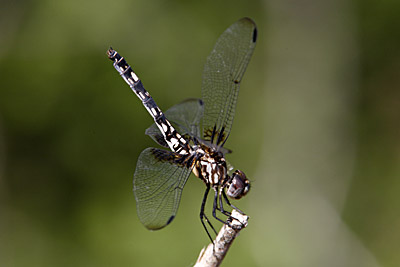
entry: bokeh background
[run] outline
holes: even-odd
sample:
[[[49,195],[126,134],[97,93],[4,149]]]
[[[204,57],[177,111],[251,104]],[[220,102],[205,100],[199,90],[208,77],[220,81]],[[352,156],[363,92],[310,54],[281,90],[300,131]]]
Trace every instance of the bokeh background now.
[[[127,58],[161,108],[165,109],[187,98],[200,97],[202,67],[218,36],[231,24],[242,17],[249,16],[256,21],[259,31],[258,43],[242,84],[234,125],[227,146],[235,152],[227,157],[233,165],[245,171],[253,183],[251,193],[236,204],[250,215],[249,227],[242,232],[224,261],[223,266],[400,266],[400,86],[400,1],[392,0],[379,1],[341,0],[188,1],[138,0],[92,1],[4,0],[0,12],[0,266],[191,266],[208,240],[198,218],[204,184],[192,176],[186,185],[177,219],[165,229],[154,232],[147,231],[138,221],[132,189],[132,178],[137,158],[143,149],[154,144],[143,132],[153,122],[142,105],[117,74],[105,53],[110,44]]]

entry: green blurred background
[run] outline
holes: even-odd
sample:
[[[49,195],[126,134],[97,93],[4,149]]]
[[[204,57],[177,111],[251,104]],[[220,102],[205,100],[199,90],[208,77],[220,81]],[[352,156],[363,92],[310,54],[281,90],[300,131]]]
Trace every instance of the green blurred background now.
[[[147,231],[138,221],[132,189],[132,178],[137,158],[143,149],[154,144],[143,132],[153,122],[144,108],[113,68],[105,53],[110,44],[127,58],[161,108],[165,109],[187,98],[200,96],[202,66],[217,38],[227,27],[241,17],[248,16],[256,21],[259,31],[258,43],[242,84],[234,125],[227,146],[235,152],[227,157],[233,165],[245,171],[253,183],[252,191],[236,205],[250,215],[249,227],[242,232],[224,261],[225,266],[400,266],[400,25],[400,1],[288,0],[246,1],[148,1],[144,0],[88,1],[18,1],[4,0],[0,12],[0,266],[191,266],[208,239],[202,228],[198,216],[204,185],[192,176],[186,186],[177,219],[165,229],[154,232]]]

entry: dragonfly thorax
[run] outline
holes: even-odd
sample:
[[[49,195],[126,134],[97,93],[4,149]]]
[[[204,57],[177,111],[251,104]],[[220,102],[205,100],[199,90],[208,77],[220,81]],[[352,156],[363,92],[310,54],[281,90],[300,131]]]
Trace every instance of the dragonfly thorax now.
[[[209,184],[212,186],[218,186],[222,184],[226,177],[227,173],[227,167],[225,159],[222,153],[209,148],[204,146],[204,150],[200,148],[197,151],[198,158],[193,169],[193,173],[207,184]]]

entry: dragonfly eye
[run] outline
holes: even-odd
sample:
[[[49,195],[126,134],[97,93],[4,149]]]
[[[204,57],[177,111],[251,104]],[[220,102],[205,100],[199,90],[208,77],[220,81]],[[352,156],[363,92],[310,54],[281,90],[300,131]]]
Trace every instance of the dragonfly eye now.
[[[250,183],[246,176],[242,171],[238,170],[237,170],[232,174],[232,178],[231,181],[227,190],[227,195],[231,198],[235,199],[239,199],[244,196],[246,195],[250,188]]]

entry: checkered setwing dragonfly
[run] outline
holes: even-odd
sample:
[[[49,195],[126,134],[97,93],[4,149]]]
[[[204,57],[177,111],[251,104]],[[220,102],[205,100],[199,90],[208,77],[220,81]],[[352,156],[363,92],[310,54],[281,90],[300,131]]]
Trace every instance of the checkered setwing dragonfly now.
[[[223,207],[223,200],[234,209],[239,210],[230,203],[227,196],[234,199],[239,199],[249,191],[250,184],[243,171],[237,170],[230,175],[224,155],[231,152],[223,147],[229,135],[232,125],[240,84],[254,49],[257,37],[257,31],[255,23],[250,18],[243,18],[232,25],[220,36],[206,62],[203,73],[202,92],[202,100],[198,99],[188,100],[174,106],[163,113],[149,94],[144,88],[141,81],[124,59],[112,47],[108,51],[108,56],[114,63],[113,65],[140,100],[156,122],[146,130],[146,134],[152,137],[159,145],[171,149],[173,152],[157,148],[147,148],[140,154],[134,175],[133,189],[137,203],[137,212],[142,223],[149,229],[154,230],[163,228],[171,222],[176,215],[184,185],[192,172],[206,184],[206,189],[201,207],[200,215],[201,221],[212,241],[204,221],[216,232],[204,212],[205,204],[210,188],[214,189],[213,217],[224,223],[216,214],[217,209],[226,216],[231,216]],[[199,128],[202,122],[202,130]]]

